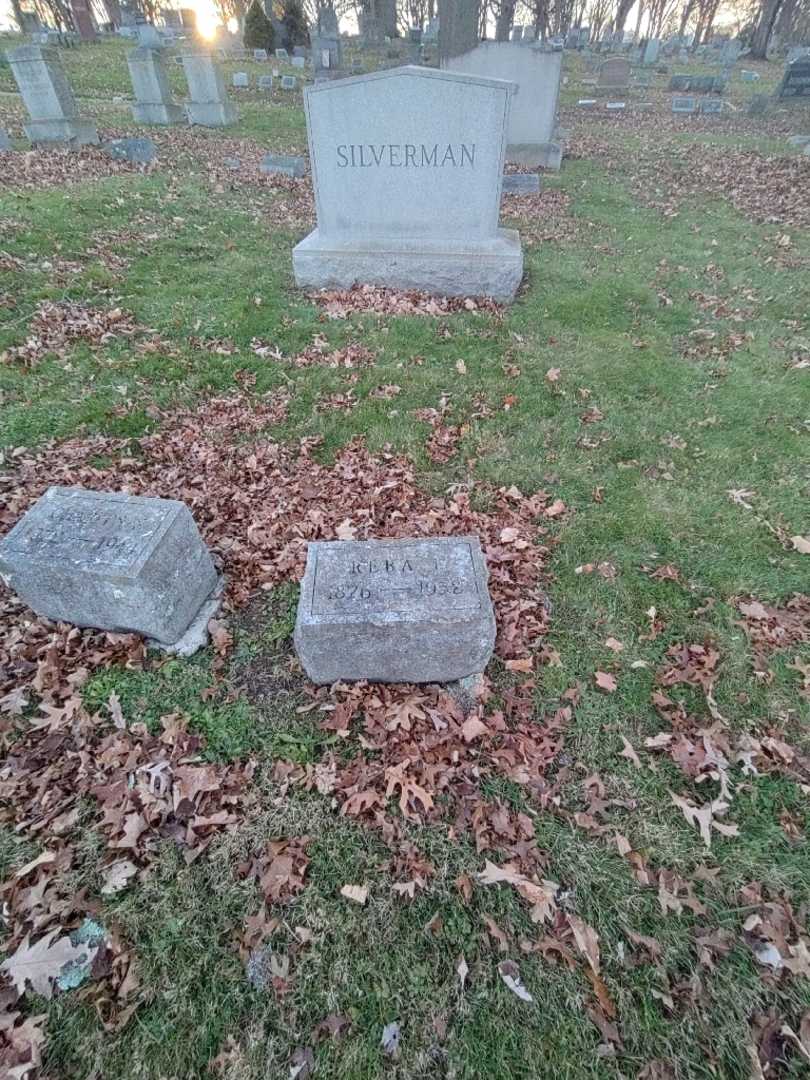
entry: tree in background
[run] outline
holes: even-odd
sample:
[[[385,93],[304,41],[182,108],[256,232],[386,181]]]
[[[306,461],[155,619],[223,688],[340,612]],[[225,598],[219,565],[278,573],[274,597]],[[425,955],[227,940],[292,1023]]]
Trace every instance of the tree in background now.
[[[285,0],[283,7],[282,22],[284,29],[284,47],[291,51],[296,46],[309,46],[309,34],[306,17],[300,0]]]
[[[243,31],[247,8],[246,0],[214,0],[214,5],[221,22],[226,27],[231,19],[235,20],[238,25],[240,32]]]
[[[269,51],[274,48],[275,40],[275,32],[272,24],[266,15],[260,0],[253,0],[245,16],[243,40],[245,48],[263,48]]]

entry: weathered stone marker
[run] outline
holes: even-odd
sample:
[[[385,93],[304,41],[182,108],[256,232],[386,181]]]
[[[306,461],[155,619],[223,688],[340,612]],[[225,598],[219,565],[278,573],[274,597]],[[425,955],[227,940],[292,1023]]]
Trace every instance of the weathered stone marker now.
[[[300,178],[306,175],[306,161],[302,156],[282,155],[268,153],[262,160],[260,164],[261,172],[267,174],[280,174],[295,178]]]
[[[432,539],[318,542],[309,543],[294,636],[296,651],[308,675],[315,683],[326,684],[341,680],[366,680],[378,682],[451,682],[484,670],[491,656],[495,639],[495,619],[487,585],[487,569],[477,536]]]
[[[555,135],[561,74],[562,54],[537,45],[525,47],[506,42],[487,42],[478,45],[468,53],[451,58],[443,65],[449,70],[516,82],[517,90],[511,99],[507,137],[506,160],[530,167],[541,165],[558,172],[562,157],[562,145]]]
[[[198,51],[183,54],[183,63],[191,100],[185,105],[190,124],[214,127],[228,125],[237,121],[237,113],[227,96],[221,70],[215,61],[210,51]]]
[[[99,140],[95,125],[78,115],[73,94],[55,50],[37,45],[26,45],[8,51],[7,55],[12,71],[30,118],[24,129],[27,137],[35,144],[65,144],[72,145],[97,144]]]
[[[181,638],[216,585],[217,572],[188,507],[179,501],[53,487],[29,510],[0,543],[0,572],[14,591],[39,615],[79,625],[107,630],[135,631],[169,645]]]
[[[184,110],[173,101],[165,64],[164,54],[161,50],[143,47],[128,52],[127,59],[132,85],[136,100],[131,107],[134,120],[139,123],[168,125],[181,122],[184,118]]]
[[[306,87],[304,96],[318,227],[292,251],[296,284],[307,288],[351,287],[355,282],[421,290],[438,295],[487,295],[499,300],[512,300],[523,276],[523,256],[517,231],[499,228],[500,194],[512,82],[419,67],[403,67]]]

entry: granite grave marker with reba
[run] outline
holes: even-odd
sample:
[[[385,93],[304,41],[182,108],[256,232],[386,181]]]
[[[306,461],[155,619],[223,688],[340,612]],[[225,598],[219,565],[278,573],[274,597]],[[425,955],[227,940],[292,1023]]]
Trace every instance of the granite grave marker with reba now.
[[[483,671],[491,656],[495,639],[495,619],[487,585],[487,569],[477,536],[426,539],[309,542],[306,569],[302,584],[294,636],[295,649],[310,679],[319,684],[357,680],[380,682],[452,682]]]
[[[318,227],[292,251],[296,282],[305,288],[350,287],[356,282],[422,290],[437,295],[487,295],[500,300],[512,300],[523,275],[523,257],[518,233],[499,228],[500,193],[512,83],[449,71],[404,67],[307,87],[304,96]]]

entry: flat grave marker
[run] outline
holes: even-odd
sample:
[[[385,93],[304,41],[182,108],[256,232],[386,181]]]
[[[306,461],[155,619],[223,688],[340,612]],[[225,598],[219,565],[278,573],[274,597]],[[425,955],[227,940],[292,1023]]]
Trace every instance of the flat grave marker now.
[[[483,671],[492,654],[495,637],[495,619],[487,585],[487,569],[477,536],[431,539],[309,542],[294,636],[296,650],[309,677],[318,684],[364,679],[377,682],[450,682]]]

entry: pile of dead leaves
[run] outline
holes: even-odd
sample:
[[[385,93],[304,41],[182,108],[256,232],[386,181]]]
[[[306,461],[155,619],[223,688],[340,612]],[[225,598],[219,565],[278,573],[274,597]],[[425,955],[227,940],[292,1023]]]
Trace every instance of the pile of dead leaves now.
[[[311,299],[323,309],[330,319],[345,319],[354,314],[374,313],[384,315],[427,316],[441,316],[462,312],[502,315],[504,307],[491,299],[484,297],[439,297],[413,290],[401,291],[389,288],[369,285],[356,285],[348,290],[322,290],[312,295]]]
[[[114,159],[106,152],[97,147],[84,146],[64,151],[52,148],[40,150],[34,149],[24,152],[3,154],[0,172],[0,189],[29,190],[56,187],[142,171],[148,167]]]
[[[61,359],[65,359],[67,347],[79,340],[93,347],[102,347],[118,337],[131,338],[144,330],[136,322],[133,315],[119,308],[103,309],[94,307],[75,301],[41,301],[30,323],[29,335],[24,344],[11,347],[0,354],[0,363],[19,363],[31,369],[49,355],[55,355]]]
[[[565,192],[551,187],[536,194],[516,195],[507,194],[502,197],[502,210],[507,217],[516,219],[522,240],[529,244],[545,242],[570,243],[578,238],[583,227],[588,227],[586,223],[578,221],[570,212],[571,197]]]
[[[251,340],[251,348],[254,353],[262,358],[283,361],[298,369],[316,366],[322,367],[353,370],[375,365],[375,352],[357,342],[338,348],[331,348],[326,338],[321,335],[316,335],[311,344],[301,353],[287,358],[277,347],[255,338]]]

